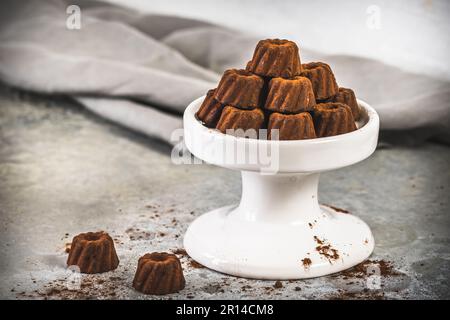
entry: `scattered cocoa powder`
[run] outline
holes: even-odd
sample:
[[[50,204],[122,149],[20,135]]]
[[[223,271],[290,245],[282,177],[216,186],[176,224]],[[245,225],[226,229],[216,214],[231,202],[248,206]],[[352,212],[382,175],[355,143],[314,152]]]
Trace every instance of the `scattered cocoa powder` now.
[[[243,291],[247,291],[247,289],[251,289],[253,288],[249,285],[245,285],[241,287],[242,292]]]
[[[310,258],[304,258],[303,260],[302,258],[302,263],[304,268],[307,269],[311,266],[312,262]]]
[[[203,268],[205,268],[206,267],[191,258],[188,254],[184,248],[178,248],[176,249],[171,250],[174,254],[179,255],[183,258],[185,257],[189,259],[189,266],[196,269]]]
[[[46,294],[51,296],[52,295],[57,295],[61,293],[61,290],[55,288],[51,288],[50,290],[46,292]]]
[[[191,260],[190,262],[190,266],[193,268],[199,269],[200,268],[206,268],[203,265],[199,263],[194,260]]]
[[[320,245],[322,246],[317,246],[316,249],[319,253],[320,254],[324,256],[329,260],[335,260],[339,259],[339,255],[336,249],[332,248],[328,245]]]
[[[279,280],[275,282],[273,286],[275,289],[279,289],[283,287],[282,282],[281,284],[281,280],[280,282]]]
[[[120,292],[119,289],[121,287],[125,288],[124,283],[118,283],[117,279],[122,280],[120,277],[110,277],[111,281],[107,281],[102,279],[95,279],[95,276],[88,275],[84,275],[79,287],[70,288],[68,284],[74,285],[76,283],[72,282],[68,283],[69,279],[60,279],[54,280],[46,284],[40,289],[28,293],[22,292],[17,295],[18,298],[51,299],[71,300],[72,299],[82,300],[87,299],[115,299]],[[122,289],[122,297],[126,297],[126,289]],[[98,289],[101,284],[101,290]]]
[[[320,245],[323,244],[323,241],[321,240],[316,236],[314,236],[314,240]]]
[[[380,270],[380,275],[384,277],[397,276],[405,275],[397,270],[395,270],[394,266],[391,262],[384,260],[367,260],[352,268],[344,271],[337,275],[343,276],[349,278],[365,278],[371,275],[368,271],[370,271],[370,268],[376,267]],[[376,271],[373,268],[372,271]]]
[[[321,240],[316,236],[314,236],[314,239],[318,245],[316,248],[316,251],[323,256],[328,259],[330,263],[336,260],[340,257],[337,250],[333,248],[330,244],[325,244],[325,240]]]
[[[67,239],[69,237],[69,233],[65,233],[63,237],[62,236],[61,240]]]
[[[150,240],[152,239],[152,235],[150,232],[136,228],[129,228],[124,232],[128,234],[129,238],[131,241],[140,240]]]
[[[356,299],[365,300],[384,300],[385,296],[383,292],[379,291],[375,291],[363,290],[364,291],[354,292],[340,291],[340,292],[326,296],[326,299],[331,300],[358,300]]]
[[[171,251],[174,253],[174,254],[184,256],[188,256],[188,255],[185,249],[183,248],[178,248],[174,250]]]
[[[336,212],[348,214],[351,213],[347,210],[343,209],[330,205],[325,204],[325,206],[326,206],[336,211]]]

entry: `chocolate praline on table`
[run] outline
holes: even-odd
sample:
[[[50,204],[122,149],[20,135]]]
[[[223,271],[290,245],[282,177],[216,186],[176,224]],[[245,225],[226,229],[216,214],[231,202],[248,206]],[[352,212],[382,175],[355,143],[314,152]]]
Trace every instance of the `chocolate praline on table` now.
[[[185,287],[185,280],[181,264],[176,255],[163,252],[153,252],[140,257],[138,261],[138,265],[133,282],[133,286],[136,290],[145,294],[163,295],[166,294],[175,293],[181,290]]]
[[[116,269],[119,263],[119,260],[116,253],[113,240],[106,232],[100,231],[96,232],[81,233],[73,238],[67,262],[68,267],[69,266],[75,265],[79,267],[81,273],[98,273],[110,271]]]

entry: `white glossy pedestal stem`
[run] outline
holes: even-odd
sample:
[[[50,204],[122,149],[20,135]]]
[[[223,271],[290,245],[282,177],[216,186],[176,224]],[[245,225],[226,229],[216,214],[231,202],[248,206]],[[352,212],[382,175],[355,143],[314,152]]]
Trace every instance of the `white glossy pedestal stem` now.
[[[272,223],[298,223],[303,221],[307,222],[312,219],[317,219],[321,216],[321,212],[317,198],[317,193],[319,178],[319,173],[307,174],[292,174],[262,175],[257,172],[242,171],[242,195],[239,207],[231,213],[248,221],[264,221]]]
[[[357,264],[369,257],[374,247],[374,239],[368,226],[360,219],[352,215],[338,212],[331,208],[319,205],[317,195],[319,172],[345,166],[362,160],[370,155],[375,149],[378,135],[379,121],[376,112],[364,102],[359,102],[363,112],[363,120],[357,124],[360,128],[354,132],[333,137],[296,141],[268,141],[233,137],[205,127],[194,117],[203,99],[203,97],[193,102],[186,110],[184,115],[185,143],[189,150],[199,158],[213,164],[242,171],[242,196],[239,205],[233,205],[213,210],[198,217],[189,227],[184,238],[184,246],[189,255],[198,262],[212,269],[225,273],[238,276],[263,279],[294,279],[316,277],[341,271]],[[222,142],[232,142],[241,143],[248,147],[257,146],[276,145],[279,151],[276,155],[279,166],[277,174],[265,175],[260,174],[262,163],[234,163],[224,159],[224,155],[219,152]],[[245,152],[254,152],[252,148],[247,148]]]

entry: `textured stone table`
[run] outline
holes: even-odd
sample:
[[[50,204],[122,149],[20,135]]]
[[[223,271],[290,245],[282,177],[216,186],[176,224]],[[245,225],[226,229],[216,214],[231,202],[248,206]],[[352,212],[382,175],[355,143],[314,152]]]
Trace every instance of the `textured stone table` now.
[[[90,298],[110,299],[119,298],[154,298],[136,293],[130,286],[139,255],[153,251],[172,251],[182,248],[182,236],[188,225],[197,216],[211,209],[238,201],[240,190],[240,178],[238,173],[206,165],[175,165],[171,163],[169,147],[162,143],[136,134],[95,117],[70,101],[22,93],[0,86],[0,298],[35,298],[39,299]],[[197,265],[180,253],[187,283],[186,288],[177,294],[156,298],[221,299],[255,299],[424,298],[450,298],[449,279],[450,263],[449,168],[450,148],[429,143],[416,148],[394,147],[378,149],[370,159],[345,169],[323,174],[320,187],[320,202],[343,208],[362,217],[372,228],[377,244],[371,260],[382,260],[382,277],[375,279],[380,286],[373,286],[374,278],[365,274],[361,269],[337,275],[300,281],[282,281],[282,288],[275,288],[274,281],[247,280],[223,275]],[[65,269],[65,247],[76,233],[106,229],[114,238],[121,263],[117,270],[99,275],[80,276]]]

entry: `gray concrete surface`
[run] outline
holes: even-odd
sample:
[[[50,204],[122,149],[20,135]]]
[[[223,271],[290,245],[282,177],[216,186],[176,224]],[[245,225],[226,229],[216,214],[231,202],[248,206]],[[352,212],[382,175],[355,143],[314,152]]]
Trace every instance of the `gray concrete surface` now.
[[[353,272],[300,281],[282,281],[282,288],[274,288],[274,282],[241,279],[225,275],[194,265],[189,257],[180,255],[187,283],[184,290],[176,294],[159,297],[141,295],[132,289],[131,284],[139,255],[154,251],[171,251],[182,247],[182,236],[188,225],[197,216],[211,209],[238,201],[240,191],[240,178],[238,173],[206,165],[177,166],[171,163],[169,146],[133,133],[97,118],[70,101],[24,94],[0,85],[0,298],[15,299],[114,299],[118,298],[157,299],[252,299],[317,299],[450,298],[449,279],[450,262],[449,163],[450,149],[444,146],[428,143],[416,148],[392,147],[378,149],[371,158],[345,169],[323,174],[320,187],[320,202],[344,208],[361,217],[372,227],[377,246],[371,260],[385,260],[394,267],[379,279],[380,287],[371,286],[373,278],[357,272]],[[102,275],[78,275],[65,270],[65,246],[77,233],[105,229],[115,238],[120,264],[117,270]]]

